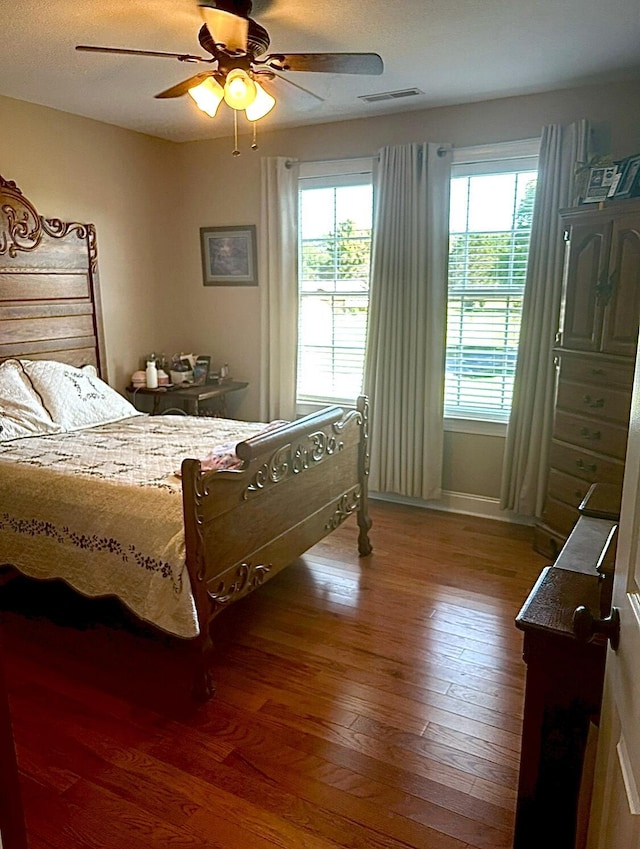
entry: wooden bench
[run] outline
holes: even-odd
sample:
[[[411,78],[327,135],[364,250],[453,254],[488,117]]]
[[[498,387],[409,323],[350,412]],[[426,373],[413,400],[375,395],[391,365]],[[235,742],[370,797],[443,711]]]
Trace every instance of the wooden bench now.
[[[620,497],[619,489],[595,483],[579,507],[580,517],[553,565],[544,568],[515,620],[516,627],[524,632],[523,655],[527,669],[514,849],[579,849],[583,844],[592,778],[584,768],[587,746],[599,721],[608,633],[616,630],[609,620]]]

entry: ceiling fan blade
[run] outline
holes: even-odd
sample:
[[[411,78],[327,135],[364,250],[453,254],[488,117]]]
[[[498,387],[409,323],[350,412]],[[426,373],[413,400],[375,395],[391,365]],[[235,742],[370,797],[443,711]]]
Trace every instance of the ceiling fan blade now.
[[[378,75],[382,73],[384,68],[382,59],[378,54],[372,53],[296,53],[294,54],[272,54],[261,60],[261,64],[267,64],[275,70],[284,71],[293,71],[316,72],[344,74],[359,74]]]
[[[189,54],[131,49],[96,46],[81,45],[77,45],[75,49],[79,51],[132,55],[162,57],[174,58],[186,62],[207,62],[211,59]]]
[[[288,78],[277,73],[273,73],[274,77],[295,88],[301,92],[321,102],[325,102],[325,98],[322,97]],[[262,81],[259,76],[257,78],[260,83],[265,89],[270,90],[269,84]]]
[[[208,78],[214,76],[214,72],[211,71],[207,72],[203,72],[183,81],[172,87],[162,92],[155,95],[154,97],[158,99],[176,98],[184,95],[191,89]]]
[[[243,54],[247,53],[249,20],[224,10],[201,4],[200,8],[203,19],[216,45],[221,45],[228,54]]]

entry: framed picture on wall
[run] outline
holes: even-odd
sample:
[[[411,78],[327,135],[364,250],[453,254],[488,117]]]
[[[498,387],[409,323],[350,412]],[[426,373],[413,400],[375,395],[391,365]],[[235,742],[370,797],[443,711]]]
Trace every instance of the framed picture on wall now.
[[[244,225],[246,226],[200,228],[203,278],[203,286],[258,286],[257,268],[256,225]]]

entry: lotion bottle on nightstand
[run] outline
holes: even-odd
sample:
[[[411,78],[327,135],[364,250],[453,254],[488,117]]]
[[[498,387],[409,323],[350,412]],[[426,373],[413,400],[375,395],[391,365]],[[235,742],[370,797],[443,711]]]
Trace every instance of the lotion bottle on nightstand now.
[[[156,389],[158,386],[158,375],[155,361],[151,360],[147,362],[146,369],[146,387],[149,389]]]

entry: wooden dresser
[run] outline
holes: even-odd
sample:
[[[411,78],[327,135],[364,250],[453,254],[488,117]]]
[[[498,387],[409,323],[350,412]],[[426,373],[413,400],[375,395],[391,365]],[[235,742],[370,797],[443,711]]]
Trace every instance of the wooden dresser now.
[[[567,246],[567,254],[561,327],[554,353],[558,371],[555,411],[546,500],[542,518],[536,526],[534,544],[536,550],[552,559],[556,558],[579,516],[578,507],[592,484],[597,481],[622,486],[630,405],[640,314],[640,198],[597,205],[586,205],[561,212]]]

